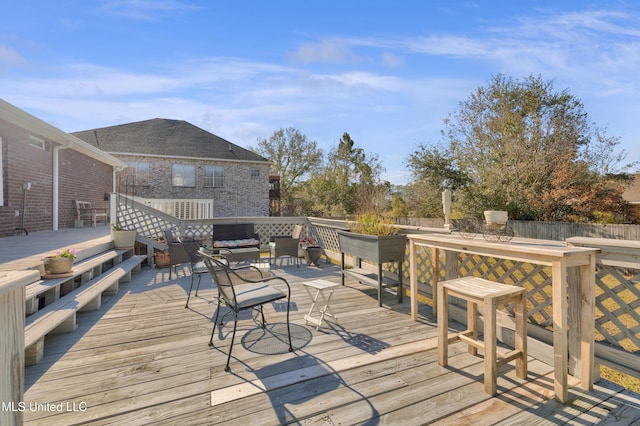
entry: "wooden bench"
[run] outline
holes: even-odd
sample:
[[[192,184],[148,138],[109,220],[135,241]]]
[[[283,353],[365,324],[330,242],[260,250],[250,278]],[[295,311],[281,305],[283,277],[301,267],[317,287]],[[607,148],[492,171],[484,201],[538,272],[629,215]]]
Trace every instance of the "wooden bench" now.
[[[90,219],[93,227],[95,227],[97,222],[98,217],[104,218],[104,224],[107,225],[108,221],[108,217],[107,208],[93,208],[90,202],[76,200],[77,220],[76,226],[82,226],[84,219]]]
[[[30,315],[36,312],[40,307],[40,299],[44,299],[44,306],[48,305],[59,299],[62,293],[68,292],[74,290],[77,286],[81,286],[103,272],[105,264],[110,263],[114,266],[122,262],[122,257],[126,250],[110,250],[84,260],[74,263],[72,274],[61,278],[43,279],[28,285],[25,290],[25,311],[26,315]]]
[[[100,309],[102,293],[117,293],[120,283],[130,281],[132,271],[140,269],[140,264],[147,256],[132,256],[83,285],[26,318],[25,323],[25,365],[32,365],[41,361],[44,353],[44,338],[48,334],[71,332],[77,328],[76,321],[76,313],[80,311],[87,311]]]

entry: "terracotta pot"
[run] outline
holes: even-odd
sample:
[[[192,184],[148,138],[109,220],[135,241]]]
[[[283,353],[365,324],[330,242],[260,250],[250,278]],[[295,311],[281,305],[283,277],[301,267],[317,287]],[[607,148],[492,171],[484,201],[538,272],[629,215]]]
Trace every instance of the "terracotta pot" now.
[[[55,257],[52,256],[43,258],[45,273],[48,274],[62,274],[66,273],[71,272],[73,263],[73,259],[62,257]]]

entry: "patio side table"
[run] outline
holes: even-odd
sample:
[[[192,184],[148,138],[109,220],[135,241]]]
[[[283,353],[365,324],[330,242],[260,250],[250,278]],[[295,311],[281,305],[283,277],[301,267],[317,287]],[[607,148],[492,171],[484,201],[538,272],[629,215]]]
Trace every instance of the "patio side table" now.
[[[337,323],[338,319],[330,308],[330,301],[335,289],[340,284],[320,279],[311,281],[303,282],[303,284],[312,302],[309,312],[305,317],[306,324],[310,322],[316,325],[316,331],[320,328],[325,317],[330,317]],[[318,318],[311,316],[315,311],[319,314]],[[312,289],[316,290],[315,295],[312,295]],[[328,289],[328,296],[323,292]],[[319,306],[324,303],[324,308]]]

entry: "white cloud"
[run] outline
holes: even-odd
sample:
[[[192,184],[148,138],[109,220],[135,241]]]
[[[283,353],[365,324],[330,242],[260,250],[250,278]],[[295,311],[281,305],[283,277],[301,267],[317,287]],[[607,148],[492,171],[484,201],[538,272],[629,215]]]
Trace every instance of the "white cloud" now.
[[[0,45],[0,64],[4,64],[10,66],[23,66],[27,64],[26,58],[19,54],[17,51],[10,47]]]
[[[295,63],[307,64],[312,63],[353,63],[361,61],[361,58],[352,51],[349,44],[346,40],[336,39],[326,40],[316,43],[303,43],[298,50],[294,52],[290,52],[288,55],[291,61]]]
[[[384,64],[388,66],[393,68],[398,67],[405,65],[405,60],[401,57],[390,52],[386,51],[382,53],[382,60]]]

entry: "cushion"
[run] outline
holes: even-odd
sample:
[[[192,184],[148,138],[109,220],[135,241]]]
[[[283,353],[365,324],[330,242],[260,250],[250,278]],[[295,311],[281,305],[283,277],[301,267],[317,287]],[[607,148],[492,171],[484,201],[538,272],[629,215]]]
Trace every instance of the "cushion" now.
[[[228,248],[241,247],[256,246],[260,244],[260,242],[258,239],[251,238],[247,239],[227,240],[213,240],[213,248]]]
[[[240,309],[256,306],[287,297],[284,293],[274,287],[261,283],[257,283],[255,284],[243,284],[235,286],[234,287],[239,310]]]

